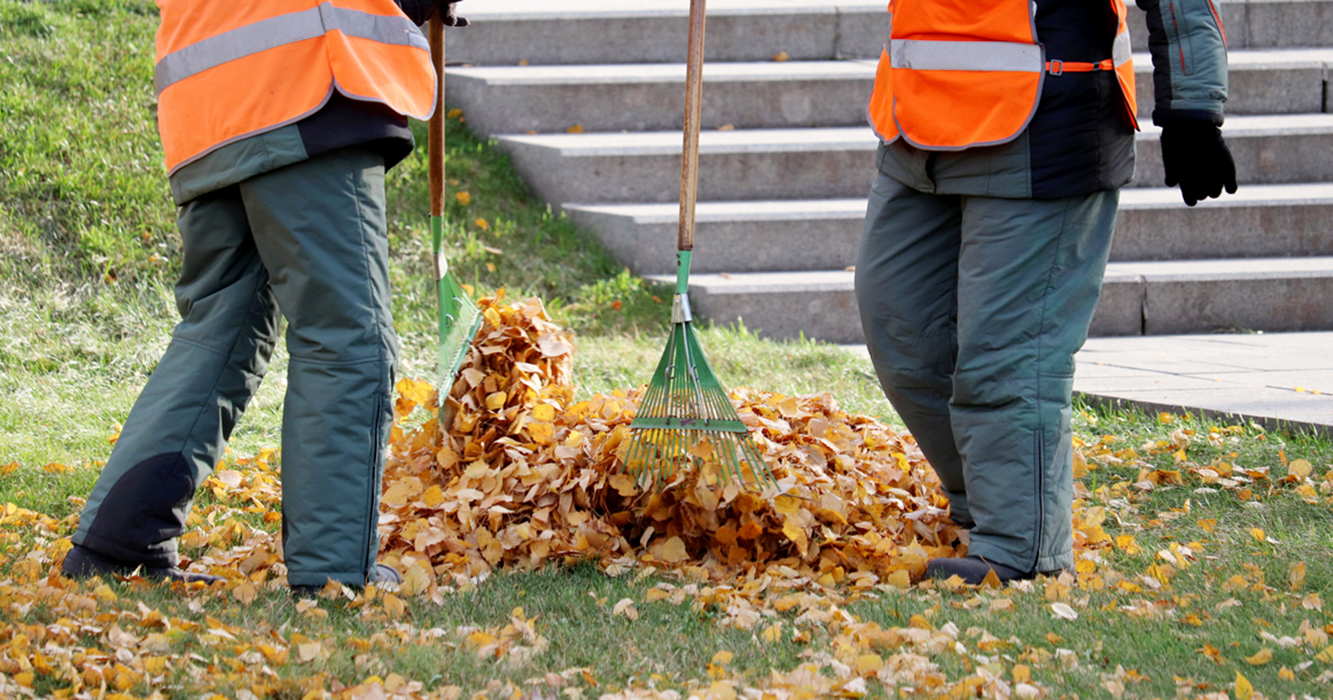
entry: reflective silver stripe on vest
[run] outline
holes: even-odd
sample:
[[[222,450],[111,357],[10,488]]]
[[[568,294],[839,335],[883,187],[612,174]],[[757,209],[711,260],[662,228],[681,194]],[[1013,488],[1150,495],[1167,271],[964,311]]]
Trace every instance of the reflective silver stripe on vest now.
[[[908,40],[896,39],[891,41],[890,64],[894,69],[1000,72],[1029,72],[1042,73],[1045,69],[1040,46],[1032,44],[981,41],[970,42]]]
[[[164,56],[155,66],[156,90],[158,94],[171,85],[201,72],[244,57],[285,45],[322,36],[337,29],[345,35],[396,45],[411,46],[428,51],[428,42],[417,27],[405,17],[375,15],[362,11],[336,7],[327,1],[314,8],[269,18],[200,41]]]
[[[1112,59],[1115,66],[1120,66],[1132,60],[1132,56],[1130,34],[1128,31],[1121,31],[1116,37],[1113,43]]]

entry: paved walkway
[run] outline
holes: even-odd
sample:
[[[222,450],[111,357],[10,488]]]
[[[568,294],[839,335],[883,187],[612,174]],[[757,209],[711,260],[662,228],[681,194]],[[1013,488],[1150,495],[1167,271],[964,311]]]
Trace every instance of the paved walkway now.
[[[1333,434],[1333,332],[1234,334],[1092,338],[1077,357],[1075,390],[1095,402],[1125,402],[1152,411],[1191,411],[1214,415],[1240,416],[1271,428],[1279,426]]]
[[[1269,428],[1289,428],[1333,435],[1333,332],[1113,337],[1091,338],[1077,357],[1075,390],[1094,403],[1135,406],[1148,411],[1193,412],[1215,417],[1252,421]],[[865,357],[864,344],[845,347]]]

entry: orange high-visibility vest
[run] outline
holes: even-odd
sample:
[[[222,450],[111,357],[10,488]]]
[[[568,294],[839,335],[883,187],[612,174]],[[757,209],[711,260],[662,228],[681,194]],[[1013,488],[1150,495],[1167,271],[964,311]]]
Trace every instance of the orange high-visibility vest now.
[[[350,98],[382,103],[404,115],[426,120],[436,105],[435,76],[426,39],[392,0],[156,0],[162,15],[157,36],[155,78],[158,97],[158,124],[170,173],[224,145],[296,122],[322,108],[335,88]]]
[[[1035,33],[1035,5],[1030,0],[891,0],[889,7],[892,18],[890,41],[881,55],[875,84],[868,110],[869,121],[885,143],[901,138],[918,148],[944,151],[999,144],[1012,140],[1026,128],[1038,106],[1045,78],[1066,73],[1114,69],[1121,89],[1126,118],[1137,129],[1135,83],[1124,0],[1110,0],[1119,22],[1111,57],[1097,63],[1078,63],[1047,59]]]

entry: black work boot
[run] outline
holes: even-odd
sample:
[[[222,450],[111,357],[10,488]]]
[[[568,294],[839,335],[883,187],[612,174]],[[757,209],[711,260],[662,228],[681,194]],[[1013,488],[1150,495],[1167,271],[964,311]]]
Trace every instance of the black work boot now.
[[[367,577],[366,584],[375,584],[377,588],[384,591],[393,592],[397,591],[399,586],[402,582],[402,577],[396,570],[386,564],[377,564]],[[325,586],[307,585],[293,585],[291,591],[293,596],[299,598],[318,598]],[[350,586],[354,589],[360,590],[361,586]]]
[[[201,582],[211,585],[225,580],[223,577],[184,571],[174,566],[166,567],[152,566],[113,559],[80,545],[76,545],[66,554],[61,571],[63,576],[78,580],[109,575],[128,576],[137,572],[142,577],[148,579],[172,581],[181,581],[187,583]]]
[[[934,578],[946,580],[955,575],[959,576],[965,584],[974,585],[981,584],[990,571],[994,571],[1002,584],[1010,581],[1032,579],[1034,576],[1032,572],[1024,572],[996,563],[991,562],[979,557],[969,556],[961,558],[936,558],[928,562],[925,575],[927,579]]]

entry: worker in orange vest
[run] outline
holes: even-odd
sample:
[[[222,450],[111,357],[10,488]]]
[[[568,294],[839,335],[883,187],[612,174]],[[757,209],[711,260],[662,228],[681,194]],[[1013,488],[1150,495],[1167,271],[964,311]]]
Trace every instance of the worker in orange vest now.
[[[1119,191],[1134,175],[1137,110],[1126,5],[1120,0],[891,0],[892,26],[867,114],[881,141],[854,282],[868,348],[884,391],[941,479],[953,520],[969,530],[967,557],[931,559],[925,574],[979,583],[992,572],[1002,581],[1073,570],[1071,401],[1075,354],[1085,341],[1111,247]],[[1155,86],[1154,123],[1162,128],[1161,146],[1167,186],[1179,186],[1186,205],[1236,189],[1235,166],[1220,131],[1227,92],[1225,38],[1214,0],[1137,0],[1148,22]]]
[[[161,13],[155,70],[159,126],[183,244],[182,274],[175,290],[181,318],[167,349],[132,409],[85,506],[61,571],[72,577],[140,572],[151,578],[212,582],[219,577],[179,569],[176,537],[185,532],[195,490],[219,462],[234,427],[263,380],[278,339],[279,318],[286,318],[289,360],[282,426],[283,546],[288,583],[297,591],[317,591],[330,580],[353,586],[400,581],[396,571],[376,563],[378,513],[385,446],[392,423],[392,399],[398,344],[391,320],[384,173],[414,149],[407,117],[425,119],[437,108],[436,77],[420,24],[438,10],[451,27],[467,24],[454,13],[454,0],[243,1],[157,0]]]

